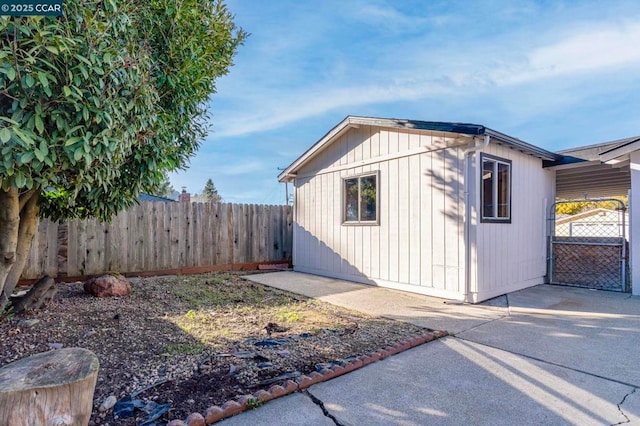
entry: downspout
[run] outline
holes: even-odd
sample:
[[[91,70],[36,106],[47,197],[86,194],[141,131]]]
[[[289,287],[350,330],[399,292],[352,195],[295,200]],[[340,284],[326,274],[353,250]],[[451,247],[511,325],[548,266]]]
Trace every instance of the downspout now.
[[[464,302],[470,302],[471,282],[471,246],[470,242],[471,222],[471,211],[470,188],[469,181],[471,161],[471,157],[476,153],[487,147],[490,141],[490,136],[485,133],[483,142],[480,146],[475,146],[475,136],[473,140],[474,146],[468,148],[463,151],[464,155],[464,172],[463,170],[465,213],[464,231],[465,251],[465,283]]]
[[[296,241],[297,229],[296,231],[297,215],[297,210],[298,206],[297,197],[298,194],[296,186],[296,181],[295,176],[293,176],[292,185],[292,199],[291,214],[292,230],[291,239],[292,237],[291,245],[291,249],[289,265],[292,270],[295,265],[294,253],[296,253],[295,246],[297,245]]]

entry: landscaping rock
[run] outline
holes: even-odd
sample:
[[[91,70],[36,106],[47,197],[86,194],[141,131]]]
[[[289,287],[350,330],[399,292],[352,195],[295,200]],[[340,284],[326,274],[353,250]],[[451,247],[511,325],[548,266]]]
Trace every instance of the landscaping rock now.
[[[84,291],[97,297],[127,296],[131,291],[131,286],[128,280],[122,275],[117,274],[115,275],[104,275],[87,280],[83,285]]]
[[[254,343],[255,346],[271,348],[289,343],[293,340],[292,339],[287,337],[282,337],[284,338],[271,338],[262,340]]]
[[[26,320],[22,320],[18,323],[18,327],[29,328],[35,325],[41,321],[37,319],[24,319]]]
[[[100,405],[99,410],[100,411],[102,412],[110,410],[116,404],[117,400],[116,396],[112,395],[107,398],[106,398],[104,402]]]

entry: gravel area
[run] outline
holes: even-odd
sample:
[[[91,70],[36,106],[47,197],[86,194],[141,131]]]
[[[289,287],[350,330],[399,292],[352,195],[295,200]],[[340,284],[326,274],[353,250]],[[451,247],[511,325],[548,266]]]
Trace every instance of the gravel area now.
[[[339,363],[350,357],[364,354],[408,339],[426,331],[413,325],[370,316],[243,280],[239,272],[131,279],[133,291],[126,297],[98,298],[84,293],[81,283],[59,284],[59,291],[54,301],[41,310],[0,320],[0,366],[29,355],[62,347],[84,347],[96,353],[101,364],[94,398],[94,408],[90,425],[135,425],[144,422],[150,415],[137,408],[132,418],[117,418],[112,409],[100,412],[99,407],[110,395],[119,400],[131,394],[151,408],[160,409],[165,406],[170,410],[158,419],[158,424],[165,424],[167,419],[184,418],[192,412],[204,413],[209,406],[222,404],[238,395],[248,394],[301,374],[307,374],[326,364]]]

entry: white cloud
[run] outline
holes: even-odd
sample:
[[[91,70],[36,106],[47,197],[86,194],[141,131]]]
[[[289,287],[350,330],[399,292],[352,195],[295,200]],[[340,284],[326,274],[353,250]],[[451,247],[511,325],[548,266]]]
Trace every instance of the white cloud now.
[[[357,2],[352,0],[345,3],[343,13],[348,15],[349,18],[389,31],[400,32],[407,32],[411,33],[424,31],[427,26],[440,26],[450,24],[456,20],[455,16],[439,11],[435,13],[434,8],[426,4],[412,10],[412,13],[406,13],[400,10],[397,6],[402,4],[397,2],[385,3],[375,3],[370,0],[366,0]]]
[[[316,116],[339,109],[353,110],[357,107],[379,104],[434,99],[438,96],[456,96],[482,92],[495,86],[504,87],[531,84],[553,78],[595,77],[598,82],[605,79],[607,72],[640,65],[640,19],[596,25],[565,25],[560,36],[548,35],[536,37],[526,32],[484,40],[470,40],[461,51],[446,44],[428,52],[421,48],[422,39],[404,40],[402,46],[381,46],[377,56],[371,58],[353,57],[346,64],[342,56],[338,68],[351,70],[344,80],[326,79],[308,76],[314,83],[304,86],[291,87],[286,78],[277,84],[261,87],[257,82],[238,93],[243,99],[243,111],[220,111],[216,121],[216,131],[211,135],[214,139],[239,136],[278,128],[305,118]],[[423,19],[405,16],[393,8],[372,5],[359,11],[370,17],[401,22],[405,19]],[[308,68],[309,64],[302,62],[290,66]],[[395,51],[412,53],[396,58]],[[289,69],[282,72],[294,74],[303,70]]]
[[[640,4],[635,0],[608,2],[541,2],[537,0],[452,2],[445,0],[422,2],[399,2],[391,0],[326,0],[321,2],[230,0],[231,10],[237,14],[239,24],[254,35],[240,49],[229,75],[218,80],[218,93],[212,97],[213,129],[188,171],[171,175],[175,188],[185,185],[192,192],[200,192],[207,178],[212,178],[224,200],[238,202],[284,202],[284,187],[276,182],[277,167],[285,167],[343,115],[351,113],[481,123],[550,149],[628,136],[638,132],[632,106],[640,90]]]
[[[628,22],[623,24],[615,24],[608,27],[595,28],[583,28],[582,32],[570,35],[556,43],[534,49],[527,55],[528,61],[515,69],[505,69],[495,73],[496,84],[517,84],[533,80],[581,73],[602,71],[615,67],[640,63],[640,22]]]
[[[418,99],[427,95],[432,96],[447,92],[448,88],[435,85],[391,84],[384,86],[380,85],[360,86],[349,88],[339,88],[316,91],[298,92],[292,95],[281,96],[275,101],[267,102],[268,106],[263,108],[251,115],[241,115],[219,122],[224,123],[224,127],[220,126],[217,132],[211,134],[212,138],[220,138],[244,135],[260,131],[271,130],[295,121],[345,107],[353,107],[370,104]]]
[[[353,16],[362,20],[363,20],[372,25],[381,25],[387,28],[394,28],[398,29],[404,27],[405,30],[410,29],[417,25],[425,25],[428,21],[427,19],[419,16],[410,16],[402,13],[393,7],[386,5],[364,4],[355,8]]]

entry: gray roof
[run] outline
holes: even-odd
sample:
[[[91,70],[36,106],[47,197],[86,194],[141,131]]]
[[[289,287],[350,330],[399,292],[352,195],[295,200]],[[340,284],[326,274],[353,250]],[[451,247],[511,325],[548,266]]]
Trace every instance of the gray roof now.
[[[153,195],[142,192],[141,192],[138,197],[138,201],[143,202],[176,202],[175,200],[163,197]]]
[[[628,154],[640,148],[640,136],[636,136],[602,143],[563,150],[558,152],[563,158],[558,162],[545,162],[545,166],[557,166],[556,171],[556,196],[563,199],[578,199],[586,197],[605,197],[626,195],[631,186],[631,180]]]
[[[439,122],[403,119],[354,116],[348,116],[328,132],[284,170],[277,178],[281,181],[289,181],[299,168],[305,164],[326,146],[332,142],[351,126],[367,125],[385,128],[393,128],[445,132],[476,136],[486,135],[491,137],[493,142],[505,145],[517,150],[536,156],[546,161],[556,162],[562,159],[560,155],[546,150],[513,137],[478,124],[447,122]]]
[[[435,131],[472,135],[489,135],[497,141],[513,148],[539,157],[543,159],[556,161],[560,159],[559,155],[516,138],[494,130],[482,125],[467,123],[441,122],[401,119],[392,119],[365,117],[356,117],[350,116],[352,123],[370,125],[376,125],[382,127],[400,128]]]
[[[347,116],[285,169],[278,177],[281,182],[293,180],[297,171],[327,146],[351,128],[360,125],[366,125],[389,128],[433,131],[475,136],[491,136],[491,143],[498,143],[542,159],[544,167],[556,167],[556,189],[558,197],[567,198],[583,198],[587,193],[592,196],[624,195],[630,186],[630,175],[628,154],[640,148],[640,136],[633,137],[592,145],[563,150],[555,153],[478,124],[400,119],[353,116]]]
[[[573,162],[586,161],[593,161],[600,160],[602,155],[640,140],[640,136],[636,136],[632,137],[606,142],[563,150],[556,152],[563,157],[560,164],[565,164]]]

